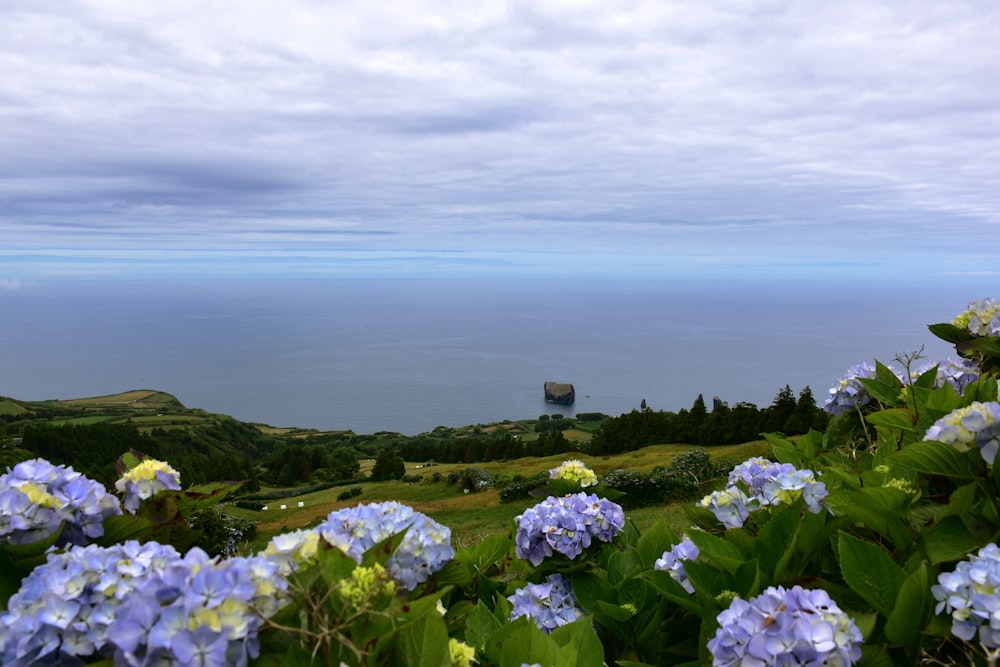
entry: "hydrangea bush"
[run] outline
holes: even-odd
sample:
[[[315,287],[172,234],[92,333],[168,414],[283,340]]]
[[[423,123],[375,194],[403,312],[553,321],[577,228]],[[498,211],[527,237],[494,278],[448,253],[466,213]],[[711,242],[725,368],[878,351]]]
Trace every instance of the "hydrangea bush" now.
[[[806,508],[814,514],[823,510],[822,501],[827,495],[825,484],[817,480],[814,471],[796,469],[794,465],[787,463],[781,464],[759,457],[753,457],[735,467],[729,474],[727,487],[703,498],[698,505],[711,511],[726,528],[740,528],[749,518],[751,513],[762,508],[792,503],[800,499],[804,500]]]
[[[121,514],[120,502],[112,495],[108,494],[104,486],[66,466],[54,465],[43,459],[34,459],[17,464],[5,474],[0,476],[0,542],[17,545],[31,544],[49,538],[62,528],[58,543],[83,545],[90,539],[104,535],[104,521],[111,516]]]
[[[595,539],[604,542],[611,542],[624,526],[625,519],[623,511],[619,505],[598,496],[581,492],[561,497],[550,497],[527,510],[516,518],[515,553],[518,558],[527,560],[536,566],[545,559],[557,553],[573,560],[587,549]]]
[[[808,590],[798,586],[788,589],[771,586],[758,596],[747,601],[737,597],[718,616],[719,629],[708,643],[713,665],[720,667],[747,665],[771,666],[782,665],[830,665],[847,666],[855,664],[861,657],[862,634],[852,619],[840,609],[824,590]]]
[[[693,482],[703,500],[686,500],[683,535],[662,519],[639,531],[610,495],[628,474],[609,472],[595,485],[583,465],[571,460],[550,471],[549,489],[572,483],[574,493],[554,493],[512,519],[510,533],[488,537],[467,548],[454,549],[446,527],[400,503],[360,505],[333,512],[316,526],[275,536],[261,553],[243,558],[211,558],[205,553],[155,541],[148,531],[136,542],[55,548],[29,576],[16,582],[0,622],[0,652],[4,664],[75,663],[133,664],[400,665],[603,667],[607,665],[995,665],[1000,655],[1000,475],[994,464],[998,447],[1000,343],[996,299],[984,299],[930,332],[955,345],[956,358],[925,364],[915,354],[893,359],[902,372],[878,361],[853,367],[829,391],[830,426],[794,439],[765,434],[770,451],[717,474],[710,466],[700,466]],[[47,465],[37,461],[26,471],[0,479],[0,497],[6,509],[0,555],[12,564],[28,546],[10,538],[22,516],[39,516],[40,536],[56,525],[47,512],[63,512],[58,525],[82,525],[76,509],[99,498],[75,491],[56,507],[54,486],[37,486]],[[173,506],[156,499],[183,497],[162,481],[132,516],[106,516],[102,539],[131,534],[144,515]]]
[[[122,505],[130,514],[135,514],[141,502],[164,490],[181,490],[179,473],[166,463],[150,458],[146,458],[130,469],[117,481],[115,486],[118,492],[124,494]]]
[[[596,474],[585,465],[582,461],[574,459],[563,462],[560,466],[554,468],[549,471],[549,478],[556,480],[564,480],[572,483],[578,485],[581,489],[598,485],[598,479]]]

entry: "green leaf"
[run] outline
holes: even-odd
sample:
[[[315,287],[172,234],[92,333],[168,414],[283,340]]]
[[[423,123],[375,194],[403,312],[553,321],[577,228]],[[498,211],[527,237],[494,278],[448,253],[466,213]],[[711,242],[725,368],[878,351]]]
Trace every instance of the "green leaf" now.
[[[956,345],[956,350],[961,354],[965,355],[973,352],[980,353],[996,357],[1000,355],[1000,337],[979,337]]]
[[[966,456],[950,445],[933,441],[918,441],[909,445],[891,457],[892,463],[927,474],[966,479],[976,478],[976,474]]]
[[[602,667],[604,663],[604,648],[594,629],[593,623],[585,619],[570,623],[555,629],[550,636],[561,647],[572,647],[577,656],[576,667]]]
[[[671,547],[680,542],[679,536],[668,525],[662,518],[654,523],[642,534],[637,543],[636,550],[640,557],[645,568],[650,568],[654,567],[656,560],[660,558],[664,552],[668,551]]]
[[[905,578],[904,572],[883,549],[871,543],[854,537],[846,533],[839,534],[838,548],[841,569],[845,582],[863,599],[884,615],[888,616],[892,611],[901,586]]]
[[[103,523],[104,535],[94,541],[98,544],[104,546],[109,546],[123,543],[130,540],[145,541],[146,537],[152,532],[153,526],[151,522],[144,518],[125,514],[108,517]]]
[[[643,570],[643,566],[641,558],[634,548],[626,548],[626,549],[612,553],[609,559],[607,568],[609,583],[616,586],[636,575]]]
[[[885,426],[891,428],[912,432],[916,432],[915,423],[915,415],[908,408],[894,408],[877,412],[867,415],[866,420],[867,422],[876,426]]]
[[[696,614],[698,610],[698,604],[693,596],[689,593],[676,581],[667,572],[654,570],[645,575],[650,584],[660,596],[679,606]]]
[[[466,620],[465,629],[466,642],[478,650],[484,649],[488,638],[502,626],[501,622],[480,602]]]
[[[928,325],[928,328],[932,334],[945,341],[954,344],[965,342],[972,339],[974,337],[966,330],[949,323],[936,324]]]
[[[796,443],[773,433],[764,433],[763,436],[771,446],[774,456],[779,463],[789,463],[798,466],[803,466],[806,462],[812,458],[807,452],[797,446]]]
[[[946,516],[923,533],[925,548],[932,564],[960,560],[966,557],[968,553],[977,549],[990,542],[995,531],[993,527],[970,514],[960,516],[956,515]]]
[[[877,360],[875,362],[876,370],[875,379],[880,382],[888,386],[895,387],[897,396],[903,385],[900,379],[892,369]]]
[[[433,612],[427,614],[400,629],[393,641],[393,664],[402,667],[441,667],[450,665],[449,639],[446,625],[439,614]]]
[[[619,622],[627,622],[634,616],[634,612],[619,605],[603,601],[598,601],[596,617],[599,622],[603,623],[600,616],[605,616]]]
[[[566,663],[559,646],[550,636],[545,634],[525,617],[520,617],[491,635],[484,651],[488,660],[493,663],[501,666],[537,663],[543,665],[555,667],[570,667],[571,663]]]
[[[919,646],[920,634],[931,611],[932,604],[931,585],[926,563],[921,563],[919,567],[906,578],[899,591],[897,599],[888,618],[885,628],[886,637],[892,642],[904,646],[908,654],[913,655]]]
[[[962,406],[962,399],[955,388],[949,383],[945,383],[943,386],[929,393],[926,400],[925,407],[930,410],[936,411],[942,414],[946,414]]]
[[[571,575],[572,588],[577,601],[584,610],[589,611],[596,609],[599,601],[617,601],[617,591],[603,578],[592,572],[583,572]]]
[[[895,667],[895,664],[887,651],[883,646],[873,645],[863,645],[862,650],[862,657],[856,665],[856,667]]]
[[[830,494],[824,501],[837,514],[863,524],[868,528],[889,539],[898,550],[910,546],[912,540],[911,529],[901,515],[902,504],[908,502],[908,495],[898,489],[884,488],[866,488],[856,491],[840,491]]]
[[[795,506],[780,507],[774,508],[772,517],[760,530],[754,546],[755,553],[759,556],[761,570],[765,573],[773,573],[775,583],[781,583],[785,569],[798,550],[796,542],[797,531],[799,524],[799,508]]]
[[[699,560],[713,564],[733,574],[743,565],[747,558],[735,545],[725,539],[700,530],[691,530],[686,533],[687,537],[699,548]]]

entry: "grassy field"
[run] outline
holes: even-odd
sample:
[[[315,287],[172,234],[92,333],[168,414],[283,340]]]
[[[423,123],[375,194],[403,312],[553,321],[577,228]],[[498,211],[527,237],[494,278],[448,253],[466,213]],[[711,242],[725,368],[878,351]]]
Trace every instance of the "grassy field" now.
[[[505,504],[500,503],[496,489],[467,494],[457,485],[446,483],[448,474],[468,468],[467,464],[443,464],[430,466],[409,462],[406,466],[407,475],[424,475],[420,482],[364,482],[354,485],[362,489],[361,495],[345,501],[336,500],[346,487],[336,487],[268,503],[268,510],[261,512],[230,507],[226,510],[235,516],[257,522],[258,536],[251,548],[255,550],[263,547],[273,535],[319,524],[333,511],[358,504],[396,500],[428,515],[451,528],[455,545],[467,546],[493,534],[499,534],[512,530],[514,518],[526,508],[536,503],[538,499],[528,499]],[[568,458],[579,458],[600,476],[614,469],[628,469],[647,472],[659,465],[667,466],[675,456],[693,448],[685,445],[657,445],[619,455],[594,457],[583,454],[572,456],[530,457],[509,461],[473,465],[507,479],[519,474],[526,477],[555,467]],[[684,506],[665,505],[632,510],[627,515],[641,530],[662,518],[679,530],[687,525]],[[707,449],[713,459],[739,462],[753,456],[770,454],[770,447],[764,440],[740,445]],[[363,474],[370,470],[372,461],[365,461],[362,468]],[[440,473],[441,481],[432,481],[433,473]]]

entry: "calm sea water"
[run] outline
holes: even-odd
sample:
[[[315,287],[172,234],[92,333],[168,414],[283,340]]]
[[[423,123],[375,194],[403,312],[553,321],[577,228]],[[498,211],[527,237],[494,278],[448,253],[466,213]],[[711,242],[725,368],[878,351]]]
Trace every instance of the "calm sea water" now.
[[[174,394],[186,405],[270,425],[352,430],[363,434],[387,429],[413,435],[436,427],[536,417],[544,413],[603,412],[616,415],[638,407],[643,398],[654,409],[675,410],[690,406],[697,394],[767,406],[786,383],[797,393],[808,384],[820,402],[829,386],[851,365],[876,358],[884,361],[925,344],[929,357],[945,357],[952,349],[930,336],[925,324],[949,320],[972,300],[988,296],[981,281],[952,278],[917,287],[787,281],[714,282],[417,280],[391,279],[139,283],[53,282],[0,293],[0,394],[30,400],[106,395],[136,388],[153,388]],[[578,399],[572,408],[544,403],[542,386],[546,380],[574,383]]]

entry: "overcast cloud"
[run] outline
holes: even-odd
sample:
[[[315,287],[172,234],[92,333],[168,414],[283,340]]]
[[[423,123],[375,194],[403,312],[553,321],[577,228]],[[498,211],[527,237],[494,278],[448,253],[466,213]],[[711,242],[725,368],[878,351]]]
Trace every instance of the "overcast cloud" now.
[[[687,261],[887,266],[935,258],[941,271],[996,271],[1000,226],[1000,4],[975,0],[792,2],[786,1],[404,2],[261,1],[8,0],[0,6],[0,276],[4,285],[61,272],[115,273],[118,261],[150,266],[178,261],[238,264],[307,257],[309,270],[340,270],[347,258],[523,264],[548,252],[571,263],[654,264],[667,256]]]

